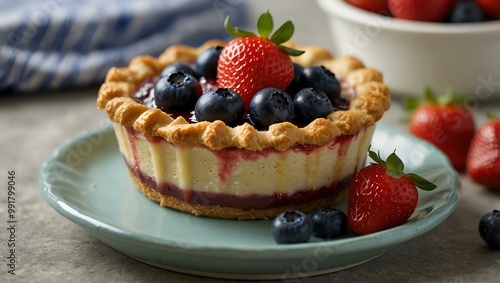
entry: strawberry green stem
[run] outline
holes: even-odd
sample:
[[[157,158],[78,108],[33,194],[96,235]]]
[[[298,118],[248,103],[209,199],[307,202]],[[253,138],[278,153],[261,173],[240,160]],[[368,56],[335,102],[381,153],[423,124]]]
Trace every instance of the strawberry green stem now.
[[[294,32],[294,26],[291,20],[284,22],[273,34],[274,24],[273,19],[271,15],[267,9],[259,18],[257,24],[257,28],[260,37],[265,38],[269,40],[281,48],[284,52],[290,56],[299,56],[305,52],[281,45],[291,39]],[[252,32],[240,29],[231,25],[229,21],[229,17],[228,16],[224,22],[225,28],[230,35],[236,37],[257,36]]]
[[[369,155],[377,164],[381,165],[386,168],[387,174],[393,178],[400,178],[404,176],[408,177],[417,187],[423,190],[429,191],[435,189],[437,186],[433,183],[418,175],[413,173],[404,173],[404,164],[402,160],[396,155],[395,151],[388,156],[385,162],[380,156],[380,152],[375,153],[375,152],[370,150]]]

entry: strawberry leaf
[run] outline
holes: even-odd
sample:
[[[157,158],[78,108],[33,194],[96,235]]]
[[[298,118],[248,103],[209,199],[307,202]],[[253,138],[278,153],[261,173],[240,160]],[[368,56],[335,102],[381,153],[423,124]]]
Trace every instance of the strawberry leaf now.
[[[375,152],[370,150],[369,153],[370,158],[376,162],[376,164],[379,164],[385,167],[386,162],[380,157],[380,152],[375,153]]]
[[[394,178],[399,178],[403,176],[404,174],[404,164],[400,158],[396,155],[394,150],[394,152],[389,155],[386,161],[386,170],[388,175]]]
[[[400,158],[396,155],[395,151],[388,156],[385,162],[380,156],[380,152],[375,153],[374,151],[369,150],[369,154],[370,158],[374,160],[378,164],[382,165],[386,168],[386,172],[390,177],[395,178],[400,178],[404,176],[408,177],[417,187],[423,190],[429,191],[434,189],[437,187],[435,184],[416,174],[412,173],[404,173],[404,164]]]
[[[499,119],[499,116],[490,112],[491,111],[487,111],[486,115],[488,119],[488,120],[492,121],[490,120],[495,120]]]
[[[281,25],[270,37],[268,36],[272,33],[274,26],[274,21],[268,9],[258,18],[257,27],[260,37],[268,39],[276,45],[288,55],[291,56],[298,56],[302,55],[305,51],[298,50],[282,45],[281,44],[291,39],[294,32],[294,25],[290,20]],[[229,21],[229,17],[226,17],[224,24],[225,28],[230,35],[236,37],[257,36],[252,32],[240,29],[231,25]]]
[[[271,37],[270,40],[277,45],[278,45],[287,41],[291,38],[294,32],[294,27],[293,23],[289,20],[279,27]]]
[[[266,38],[270,35],[274,27],[272,17],[268,10],[265,11],[259,18],[257,24],[257,28],[259,33],[261,37]]]
[[[236,37],[255,36],[255,34],[251,32],[236,28],[231,25],[229,21],[229,16],[225,18],[224,24],[225,28],[228,33],[233,36]]]
[[[433,183],[418,175],[413,173],[407,173],[406,176],[412,180],[417,187],[423,190],[428,191],[434,190],[434,189],[438,186]]]
[[[462,104],[462,102],[454,98],[454,91],[452,87],[447,87],[447,88],[444,94],[443,95],[438,97],[437,100],[440,105],[446,105],[454,103],[457,103]]]
[[[431,89],[431,88],[427,86],[424,90],[424,97],[427,102],[438,104],[438,99],[437,99],[435,94],[434,93]]]
[[[407,97],[404,101],[404,109],[410,112],[416,109],[421,105],[421,101],[419,98],[415,97]]]
[[[295,49],[282,45],[280,45],[280,47],[284,52],[290,56],[294,56],[294,57],[302,55],[305,51]]]

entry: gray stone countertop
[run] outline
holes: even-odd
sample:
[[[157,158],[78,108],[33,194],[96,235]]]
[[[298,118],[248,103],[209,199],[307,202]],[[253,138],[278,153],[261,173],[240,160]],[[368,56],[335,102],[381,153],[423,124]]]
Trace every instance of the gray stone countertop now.
[[[0,201],[0,212],[2,224],[0,231],[0,282],[209,282],[238,282],[233,280],[211,279],[173,272],[150,266],[135,260],[112,249],[98,240],[81,227],[61,216],[44,201],[39,190],[39,173],[42,163],[64,142],[83,130],[99,127],[107,119],[102,111],[97,111],[95,104],[97,88],[54,93],[48,93],[0,99],[0,173],[3,179]],[[479,236],[477,226],[482,215],[493,209],[500,209],[500,195],[491,192],[473,183],[465,174],[461,174],[461,199],[456,209],[449,218],[433,230],[394,249],[374,260],[356,267],[321,276],[301,278],[299,282],[498,282],[500,277],[500,252],[489,249]],[[296,36],[298,42],[309,40],[312,44],[330,45],[330,40],[324,15],[312,1],[293,1],[288,5],[280,5],[276,2],[259,0],[251,3],[250,10],[253,18],[267,7],[273,11],[277,22],[290,18],[294,19],[296,25],[314,28],[314,33],[298,32]],[[7,192],[6,188],[8,171],[15,171],[16,179],[16,276],[8,274],[7,258],[9,234],[6,215],[7,201]],[[399,121],[404,114],[399,99],[395,98],[391,109],[384,117],[382,121],[395,127],[406,129]],[[474,112],[478,125],[484,122],[485,108],[500,114],[500,103],[496,101],[486,101]]]

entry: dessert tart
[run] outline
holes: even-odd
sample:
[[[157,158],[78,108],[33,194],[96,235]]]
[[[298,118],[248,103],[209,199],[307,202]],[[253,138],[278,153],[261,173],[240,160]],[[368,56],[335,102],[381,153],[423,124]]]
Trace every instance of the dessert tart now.
[[[302,46],[303,52],[297,52],[298,46],[287,38],[279,38],[278,51],[258,50],[250,41],[257,37],[267,39],[233,28],[226,20],[226,26],[232,34],[243,35],[237,43],[212,40],[198,47],[179,45],[169,47],[159,57],[141,56],[133,59],[127,67],[110,69],[99,91],[97,103],[99,109],[104,109],[113,123],[120,151],[127,165],[132,181],[142,193],[162,206],[201,216],[229,219],[269,219],[286,210],[295,209],[307,212],[321,206],[332,205],[343,199],[353,175],[364,166],[368,150],[376,123],[390,107],[390,91],[382,81],[382,74],[374,69],[366,67],[355,57],[333,57],[331,53],[319,46]],[[268,61],[277,52],[285,62],[273,67],[250,67],[246,70],[231,60],[240,60],[234,52],[240,52],[244,44],[252,46],[249,50]],[[275,79],[289,72],[283,83],[273,84]],[[326,91],[317,90],[326,87],[316,83],[324,81],[327,73]],[[333,85],[337,95],[325,94]],[[189,88],[190,98],[180,97]],[[310,101],[322,102],[311,105]]]

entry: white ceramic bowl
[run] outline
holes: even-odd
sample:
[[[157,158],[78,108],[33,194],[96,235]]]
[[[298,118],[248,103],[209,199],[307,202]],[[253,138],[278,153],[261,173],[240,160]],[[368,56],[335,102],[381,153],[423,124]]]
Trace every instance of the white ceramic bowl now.
[[[467,24],[432,23],[401,20],[383,16],[361,10],[348,4],[342,0],[317,0],[320,6],[327,14],[334,45],[334,53],[338,55],[353,55],[359,58],[367,65],[382,71],[384,75],[384,80],[389,86],[395,95],[408,96],[420,96],[425,86],[429,86],[437,92],[444,92],[448,86],[453,87],[457,95],[466,96],[473,95],[485,100],[495,94],[500,94],[500,21],[493,21],[481,23]]]

